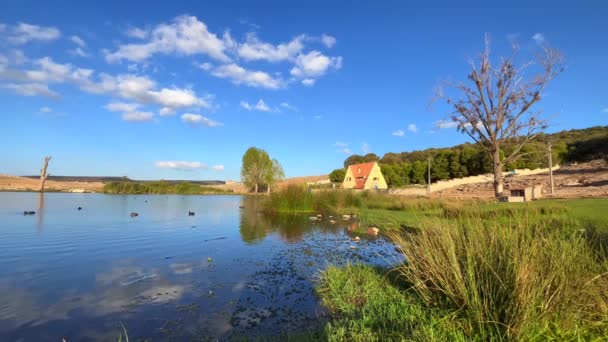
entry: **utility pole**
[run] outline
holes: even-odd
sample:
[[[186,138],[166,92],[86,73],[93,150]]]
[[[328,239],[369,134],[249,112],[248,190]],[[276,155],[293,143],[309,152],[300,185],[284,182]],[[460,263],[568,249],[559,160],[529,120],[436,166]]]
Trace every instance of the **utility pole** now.
[[[431,195],[431,159],[430,157],[427,159],[428,163],[428,171],[427,191],[427,196],[430,197]]]
[[[552,162],[552,144],[550,140],[548,143],[548,152],[549,168],[550,188],[550,192],[552,196],[554,193],[554,184],[552,168],[553,167]]]

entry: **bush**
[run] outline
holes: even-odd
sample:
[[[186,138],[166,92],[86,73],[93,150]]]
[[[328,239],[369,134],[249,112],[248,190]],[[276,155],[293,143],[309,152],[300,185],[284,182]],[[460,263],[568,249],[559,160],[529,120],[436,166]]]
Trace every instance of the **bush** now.
[[[187,195],[210,194],[220,194],[233,192],[211,187],[207,187],[188,182],[172,183],[164,181],[140,183],[141,182],[120,181],[122,182],[112,182],[104,185],[103,192],[109,194],[176,194]]]
[[[416,234],[394,234],[392,238],[396,244],[400,245],[408,261],[397,269],[427,308],[447,311],[458,317],[468,338],[486,340],[523,340],[568,339],[606,336],[608,320],[608,280],[601,274],[607,270],[598,260],[581,232],[567,226],[572,223],[550,217],[543,219],[515,214],[515,219],[505,226],[478,218],[471,218],[452,220],[425,220]]]

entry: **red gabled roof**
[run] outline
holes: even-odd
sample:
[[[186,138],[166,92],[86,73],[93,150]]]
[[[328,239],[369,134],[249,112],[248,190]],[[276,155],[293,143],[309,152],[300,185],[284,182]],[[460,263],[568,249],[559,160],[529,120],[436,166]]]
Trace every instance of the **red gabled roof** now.
[[[376,162],[368,162],[370,163],[355,164],[348,166],[355,179],[356,186],[353,188],[358,189],[364,189],[365,183],[367,180],[372,169]],[[363,179],[358,179],[358,177],[363,177]]]

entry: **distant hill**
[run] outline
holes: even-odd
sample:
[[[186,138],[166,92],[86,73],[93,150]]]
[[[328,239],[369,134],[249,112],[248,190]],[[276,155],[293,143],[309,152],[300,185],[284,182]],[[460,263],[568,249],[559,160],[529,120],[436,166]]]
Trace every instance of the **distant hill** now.
[[[47,178],[50,180],[62,182],[100,182],[104,183],[115,182],[130,181],[140,183],[144,183],[157,182],[157,180],[134,180],[127,178],[122,177],[106,176],[101,176],[97,177],[93,176],[52,176],[52,175]],[[217,180],[206,180],[202,181],[184,180],[163,180],[170,184],[177,184],[185,182],[197,184],[202,185],[222,185],[227,183],[225,181]],[[38,179],[41,177],[36,175],[30,176],[22,176],[26,178]]]
[[[442,148],[432,148],[407,152],[388,152],[382,158],[372,153],[363,156],[359,155],[351,155],[344,162],[344,168],[351,164],[374,161],[378,161],[389,186],[400,186],[412,183],[425,184],[427,177],[427,158],[432,158],[431,177],[432,181],[449,179],[488,173],[492,171],[491,160],[477,144],[466,143],[450,147]],[[506,170],[527,168],[534,169],[547,166],[547,142],[551,140],[553,147],[552,154],[554,164],[589,161],[596,159],[608,159],[608,126],[596,126],[591,128],[567,130],[550,134],[541,134],[522,149],[524,156],[504,166]],[[509,152],[510,146],[506,143],[504,147],[505,153]]]

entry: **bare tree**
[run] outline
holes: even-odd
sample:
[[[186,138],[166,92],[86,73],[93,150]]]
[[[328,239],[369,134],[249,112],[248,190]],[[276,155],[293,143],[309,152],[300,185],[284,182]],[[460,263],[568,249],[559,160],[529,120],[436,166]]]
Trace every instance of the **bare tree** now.
[[[48,163],[49,163],[52,157],[47,155],[44,159],[43,165],[40,171],[40,185],[39,192],[44,192],[44,189],[45,183],[49,175],[47,172]]]
[[[471,70],[467,84],[463,83],[444,82],[437,93],[437,98],[445,100],[454,110],[451,118],[457,125],[458,131],[465,133],[484,149],[493,162],[494,188],[496,197],[502,196],[504,183],[502,172],[503,166],[521,156],[521,148],[546,128],[546,121],[542,119],[540,110],[533,111],[531,107],[541,100],[541,95],[548,83],[564,70],[561,52],[542,45],[535,58],[523,64],[516,64],[519,48],[514,44],[511,57],[501,57],[496,66],[492,64],[490,56],[490,43],[486,35],[485,50],[476,61],[470,58],[469,63]],[[460,97],[453,97],[444,92],[444,87],[455,89]],[[508,155],[500,156],[506,143],[509,147]],[[529,71],[534,74],[528,76]]]

